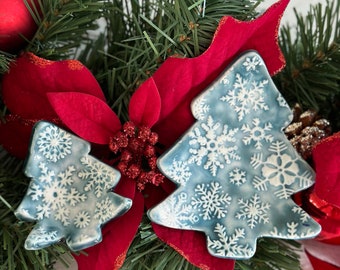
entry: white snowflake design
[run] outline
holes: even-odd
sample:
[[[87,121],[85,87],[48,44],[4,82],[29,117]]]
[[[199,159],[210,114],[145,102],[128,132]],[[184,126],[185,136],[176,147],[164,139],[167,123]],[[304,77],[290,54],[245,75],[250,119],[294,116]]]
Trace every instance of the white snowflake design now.
[[[214,218],[220,219],[226,216],[229,204],[231,203],[231,197],[226,193],[224,193],[223,189],[219,182],[212,182],[209,184],[198,184],[195,188],[195,195],[192,199],[191,204],[194,209],[198,209],[200,216],[205,220],[210,220]]]
[[[87,182],[84,188],[85,191],[93,190],[97,198],[101,197],[105,193],[111,188],[117,176],[116,174],[113,174],[109,167],[95,159],[89,156],[85,156],[80,159],[80,162],[85,165],[85,169],[80,171],[78,174],[79,178]]]
[[[256,176],[253,183],[255,188],[259,190],[267,190],[266,182],[268,182],[273,186],[282,188],[274,193],[279,199],[286,199],[295,192],[294,190],[286,186],[293,184],[298,177],[297,172],[299,171],[299,167],[296,161],[296,159],[286,153],[287,146],[284,142],[280,141],[276,141],[269,147],[269,151],[274,153],[267,158],[263,163],[262,158],[262,153],[256,154],[251,158],[251,164],[255,169],[260,166],[263,166],[261,170],[263,178]]]
[[[177,196],[171,196],[167,202],[164,206],[163,211],[159,213],[161,219],[169,221],[168,226],[174,228],[183,228],[190,229],[192,225],[198,222],[199,218],[193,211],[193,207],[187,203],[188,194],[184,192],[180,192]]]
[[[299,228],[301,227],[299,223],[292,221],[291,222],[287,222],[285,225],[285,227],[281,228],[281,230],[280,232],[276,226],[275,225],[272,231],[270,233],[271,236],[284,238],[289,239],[302,239],[308,237],[308,235],[314,234],[313,233],[312,229],[302,230]],[[280,227],[282,226],[281,224]]]
[[[208,106],[204,98],[197,98],[195,102],[195,105],[192,112],[196,119],[200,120],[204,120],[208,114],[210,110],[209,104]]]
[[[85,228],[90,224],[91,220],[91,215],[86,211],[81,211],[75,216],[74,221],[74,225],[78,228]]]
[[[171,167],[167,172],[168,176],[174,181],[179,184],[184,185],[188,181],[192,174],[189,167],[188,168],[188,163],[185,161],[178,161],[175,159],[174,159]]]
[[[115,208],[110,199],[108,197],[96,203],[96,208],[94,218],[96,218],[101,224],[105,223],[111,219],[115,216]]]
[[[73,182],[72,178],[75,168],[72,166],[67,167],[66,171],[59,173],[56,177],[53,171],[48,169],[45,163],[41,162],[39,166],[41,173],[39,180],[43,185],[32,184],[29,189],[27,194],[35,201],[40,199],[39,203],[36,207],[38,220],[42,220],[44,217],[49,218],[53,210],[54,215],[53,218],[62,222],[65,226],[70,224],[69,217],[70,211],[67,205],[73,206],[86,200],[87,196],[78,192],[74,187],[72,187]]]
[[[240,186],[246,182],[246,171],[242,170],[238,168],[236,168],[229,172],[229,179],[230,183],[237,185],[235,186]]]
[[[222,76],[220,80],[219,81],[220,84],[226,85],[230,83],[229,78],[228,80],[228,76]]]
[[[238,205],[240,206],[241,210],[237,212],[235,217],[238,219],[246,220],[249,227],[252,229],[259,223],[263,223],[264,224],[269,223],[268,211],[270,208],[270,204],[268,203],[262,203],[258,194],[254,194],[250,200],[243,200],[241,197],[238,201]]]
[[[258,56],[253,56],[255,57],[248,57],[246,58],[244,64],[243,62],[243,66],[245,66],[247,71],[256,71],[259,65],[262,65],[262,61],[261,60]]]
[[[300,220],[302,222],[308,222],[310,219],[310,217],[307,212],[306,212],[301,208],[299,206],[295,205],[294,207],[293,205],[292,212],[293,212],[297,214],[299,214]]]
[[[71,137],[69,134],[55,126],[49,126],[42,132],[41,132],[39,137],[37,141],[38,148],[39,150],[45,158],[53,162],[56,162],[61,159],[64,159],[66,156],[71,154],[71,150],[72,142]]]
[[[193,148],[190,148],[188,152],[192,154],[187,162],[191,163],[195,163],[199,166],[206,160],[203,168],[210,171],[213,176],[216,176],[218,168],[223,169],[225,163],[230,164],[232,159],[234,160],[238,160],[241,158],[236,154],[237,146],[232,143],[236,141],[235,134],[239,129],[234,129],[228,130],[228,126],[226,125],[223,126],[222,131],[219,131],[221,128],[219,123],[214,123],[213,117],[209,116],[206,123],[202,123],[200,128],[195,128],[192,132],[188,133],[191,138],[189,145]]]
[[[245,232],[244,228],[236,228],[232,235],[228,235],[227,229],[223,224],[217,223],[214,230],[217,236],[217,240],[213,240],[209,235],[207,239],[208,241],[208,249],[218,256],[238,258],[239,257],[251,257],[254,251],[248,244],[244,245],[240,243],[240,240],[245,238]]]
[[[259,82],[244,78],[240,74],[236,74],[236,79],[234,85],[234,89],[228,90],[228,94],[220,98],[221,101],[229,103],[230,106],[234,108],[235,111],[238,115],[238,120],[241,121],[245,116],[245,115],[249,114],[251,110],[257,111],[258,110],[269,110],[268,104],[265,104],[264,97],[263,92],[264,94],[264,87],[268,84],[268,80],[263,80]]]
[[[261,149],[263,145],[261,141],[272,142],[273,138],[273,137],[270,132],[272,129],[272,125],[270,122],[266,123],[263,124],[263,127],[260,126],[261,122],[259,118],[254,118],[251,126],[247,124],[244,124],[241,129],[245,134],[244,138],[243,136],[243,141],[245,145],[249,145],[253,140],[255,143],[255,148],[257,149]]]
[[[53,242],[54,243],[60,240],[60,236],[57,230],[46,231],[44,228],[40,227],[37,227],[39,228],[34,228],[29,235],[25,243],[25,248],[31,249],[29,248],[36,246],[37,243],[41,243],[44,247],[45,243],[49,243]]]

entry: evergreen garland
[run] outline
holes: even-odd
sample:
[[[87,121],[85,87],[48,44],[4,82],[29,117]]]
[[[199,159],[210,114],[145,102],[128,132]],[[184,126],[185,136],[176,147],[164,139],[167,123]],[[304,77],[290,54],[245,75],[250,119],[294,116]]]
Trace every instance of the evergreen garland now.
[[[204,9],[202,0],[166,0],[162,1],[152,0],[137,1],[131,0],[96,1],[92,0],[73,1],[63,0],[38,0],[41,12],[37,6],[30,10],[40,28],[25,49],[47,59],[56,60],[76,58],[91,70],[101,85],[111,107],[119,115],[123,122],[127,120],[127,107],[131,95],[138,86],[155,71],[166,58],[172,55],[191,57],[197,56],[207,49],[221,17],[227,14],[242,20],[250,20],[258,15],[255,9],[259,2],[244,0],[208,0]],[[308,15],[303,17],[296,12],[297,27],[284,26],[280,33],[280,44],[287,62],[286,68],[274,78],[277,86],[290,103],[300,102],[307,108],[316,108],[332,122],[334,131],[340,130],[340,25],[338,12],[340,4],[340,0],[335,0],[324,7],[317,5],[312,7]],[[55,260],[63,260],[62,254],[71,254],[63,243],[38,251],[28,251],[24,249],[23,244],[33,224],[18,221],[13,214],[25,193],[29,180],[22,172],[23,163],[12,157],[0,147],[0,269],[51,269]],[[145,217],[127,255],[123,269],[156,269],[196,269],[175,251],[159,240],[153,232],[149,221]],[[298,242],[264,238],[259,240],[256,256],[249,260],[236,262],[236,269],[299,269],[299,258],[297,254],[299,247]],[[10,61],[16,56],[0,52],[0,74],[7,72]],[[94,38],[91,31],[99,28],[98,19],[105,24],[103,31]],[[7,112],[5,106],[0,102],[0,120]],[[295,29],[296,37],[291,34]]]

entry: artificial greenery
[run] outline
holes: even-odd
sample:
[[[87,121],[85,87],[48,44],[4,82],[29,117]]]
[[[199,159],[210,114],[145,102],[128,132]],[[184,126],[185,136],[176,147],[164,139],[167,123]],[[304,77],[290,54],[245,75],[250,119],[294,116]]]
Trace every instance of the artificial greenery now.
[[[295,10],[297,21],[297,27],[283,26],[280,33],[280,44],[287,63],[285,69],[274,79],[279,89],[286,99],[292,103],[298,102],[306,108],[312,108],[317,110],[323,116],[330,120],[335,132],[340,129],[340,27],[340,16],[339,14],[340,4],[339,0],[334,1],[328,1],[326,6],[319,4],[312,6],[306,17],[301,15]]]
[[[225,15],[231,15],[241,20],[251,20],[257,16],[256,9],[258,2],[247,0],[156,0],[106,0],[102,1],[88,0],[37,0],[37,6],[30,9],[38,26],[38,30],[25,49],[41,57],[52,60],[71,59],[78,59],[91,70],[100,84],[112,109],[119,115],[123,122],[127,119],[127,107],[131,95],[140,84],[154,72],[167,57],[174,55],[189,57],[198,56],[208,48],[220,18]],[[340,123],[340,72],[340,25],[338,12],[340,4],[340,0],[334,0],[325,6],[315,5],[307,16],[301,16],[296,12],[297,24],[296,28],[288,25],[281,28],[280,35],[280,44],[288,66],[273,79],[282,93],[291,103],[300,102],[307,108],[315,108],[332,122],[335,131],[340,129],[336,123]],[[33,224],[18,221],[12,213],[20,202],[29,182],[22,172],[23,163],[17,160],[0,148],[0,270],[25,269],[50,269],[56,260],[62,260],[61,254],[69,254],[67,247],[63,243],[38,251],[28,251],[24,249],[23,243]],[[144,270],[180,269],[187,270],[196,269],[174,250],[163,243],[153,233],[149,220],[145,217],[128,252],[123,269]],[[300,247],[296,242],[265,238],[258,241],[257,253],[252,259],[236,262],[235,269],[299,269],[299,260],[297,251]],[[16,56],[0,52],[0,73],[7,72],[10,62]],[[0,102],[0,119],[4,119],[6,111],[4,104]],[[92,33],[97,29],[99,33]]]

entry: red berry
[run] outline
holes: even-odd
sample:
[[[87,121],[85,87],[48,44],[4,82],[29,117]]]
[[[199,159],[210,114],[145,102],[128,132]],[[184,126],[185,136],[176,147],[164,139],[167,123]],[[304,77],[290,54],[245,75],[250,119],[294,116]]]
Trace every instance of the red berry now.
[[[134,137],[135,135],[136,126],[135,126],[132,121],[131,123],[130,121],[125,123],[124,122],[123,128],[123,132],[129,137]]]
[[[149,135],[148,141],[151,145],[155,145],[158,141],[158,134],[154,132],[151,132],[150,137]]]
[[[140,126],[138,133],[138,138],[142,140],[144,142],[148,139],[151,133],[151,132],[150,128],[149,128],[145,126],[141,127]]]
[[[126,176],[127,176],[132,179],[138,178],[137,177],[140,175],[141,171],[141,167],[136,164],[132,164],[126,171]]]

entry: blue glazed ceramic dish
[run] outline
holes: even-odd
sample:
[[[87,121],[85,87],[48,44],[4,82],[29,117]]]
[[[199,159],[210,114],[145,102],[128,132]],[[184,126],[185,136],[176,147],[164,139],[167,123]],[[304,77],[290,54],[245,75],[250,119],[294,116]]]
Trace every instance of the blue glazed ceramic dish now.
[[[124,213],[131,207],[132,203],[130,199],[122,197],[110,191],[119,181],[121,175],[118,171],[89,155],[90,149],[90,144],[50,123],[46,122],[39,122],[34,129],[29,155],[25,169],[25,174],[32,179],[30,183],[26,194],[15,213],[18,218],[25,221],[37,222],[25,242],[25,248],[31,250],[41,249],[57,242],[64,238],[71,250],[77,251],[94,245],[102,240],[101,226],[110,220]]]
[[[178,185],[177,189],[166,199],[148,212],[150,219],[158,224],[176,229],[197,230],[205,233],[207,238],[207,248],[212,255],[224,258],[245,259],[254,255],[256,248],[256,240],[260,237],[268,237],[290,239],[299,239],[315,237],[320,231],[320,226],[292,201],[291,195],[312,185],[314,181],[314,172],[310,167],[298,154],[284,135],[283,130],[292,119],[292,114],[286,102],[274,85],[263,61],[257,52],[249,51],[241,56],[229,67],[199,96],[192,102],[192,112],[197,121],[167,153],[160,157],[158,167],[168,178]]]

